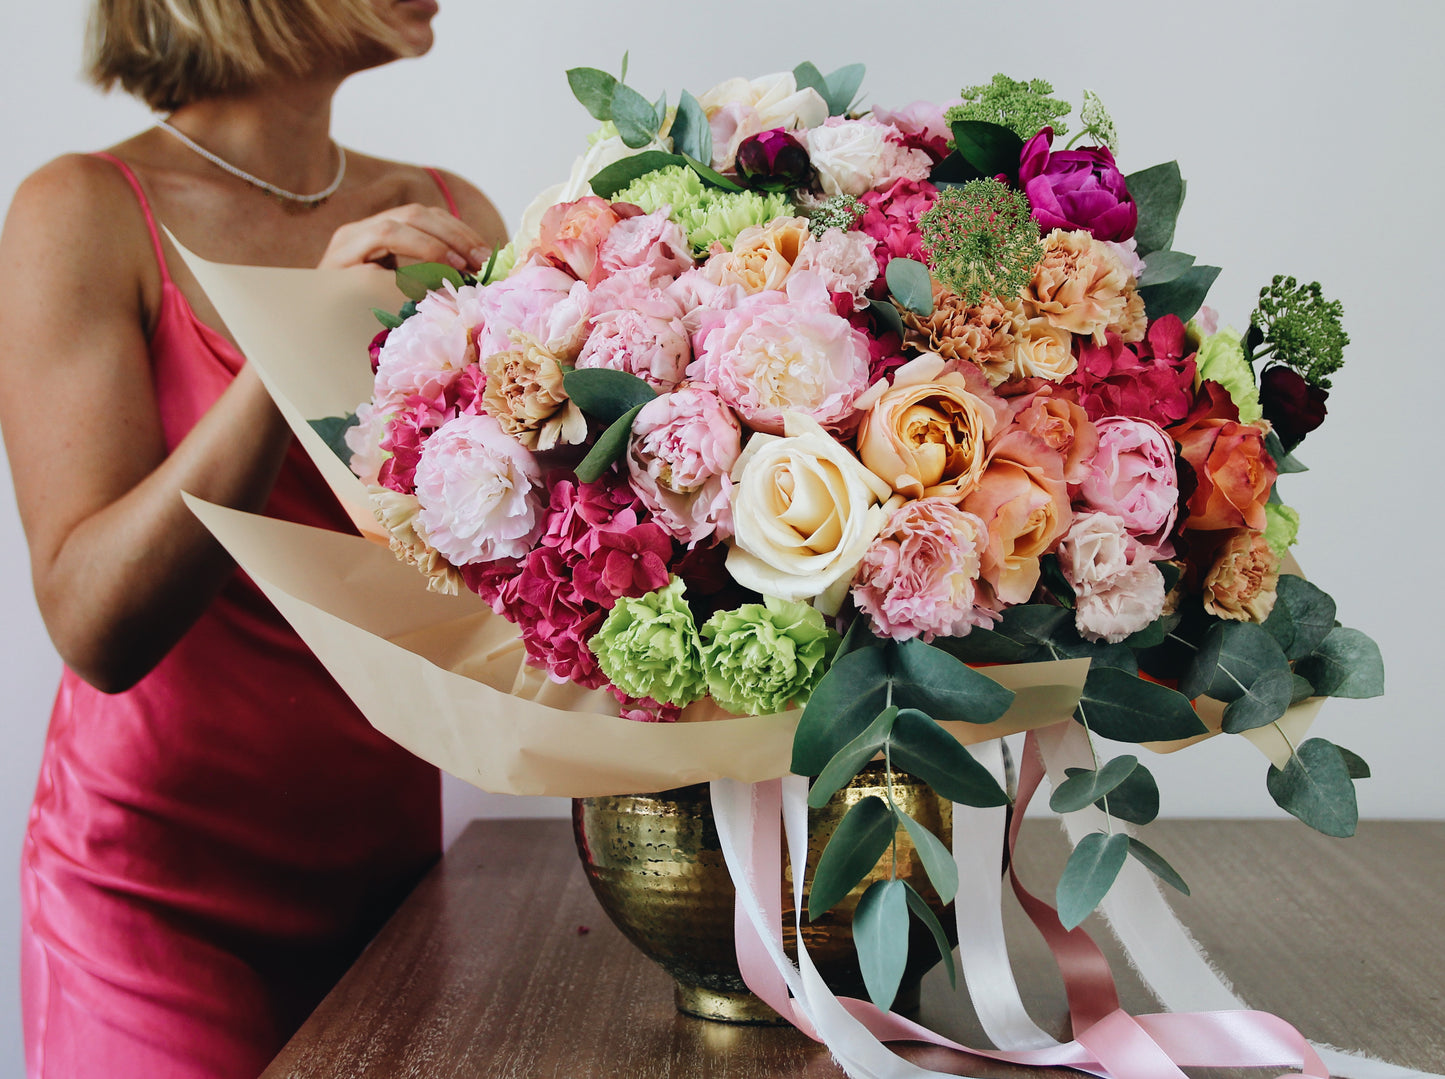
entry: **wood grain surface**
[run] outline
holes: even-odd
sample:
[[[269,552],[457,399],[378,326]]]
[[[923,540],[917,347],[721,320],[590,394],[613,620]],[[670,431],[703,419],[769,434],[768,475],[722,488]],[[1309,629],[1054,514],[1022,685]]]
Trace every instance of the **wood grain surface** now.
[[[671,981],[622,938],[595,903],[577,860],[567,821],[474,821],[261,1079],[491,1079],[700,1079],[840,1078],[827,1051],[789,1028],[734,1027],[682,1017],[673,1009]],[[1251,1005],[1283,1016],[1314,1040],[1380,1055],[1398,1064],[1445,1074],[1445,823],[1365,822],[1353,841],[1330,840],[1292,822],[1165,821],[1149,827],[1149,839],[1190,881],[1194,896],[1175,905],[1218,967]],[[1018,982],[1035,1018],[1055,1035],[1065,1033],[1063,992],[1046,950],[1011,902],[1007,914]],[[925,984],[924,1022],[967,1043],[986,1044],[965,998],[951,999],[946,977],[936,968]],[[1029,821],[1020,847],[1024,877],[1045,895],[1066,852],[1064,839],[1052,823]],[[920,1065],[981,1079],[1022,1079],[1078,1073],[1007,1066],[910,1045],[901,1052]],[[1156,1010],[1099,923],[1089,925],[1115,962],[1125,1006],[1136,1011]],[[1200,1078],[1275,1074],[1196,1070]]]

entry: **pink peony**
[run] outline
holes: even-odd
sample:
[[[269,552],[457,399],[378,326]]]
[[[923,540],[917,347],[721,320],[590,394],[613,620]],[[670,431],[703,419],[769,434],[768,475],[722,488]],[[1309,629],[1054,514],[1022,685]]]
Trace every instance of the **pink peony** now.
[[[900,642],[918,636],[929,642],[937,635],[963,636],[976,626],[988,627],[1000,616],[982,602],[986,593],[977,588],[982,552],[989,539],[985,522],[945,498],[927,497],[905,503],[892,513],[864,555],[851,592],[860,609],[870,616],[877,632]]]
[[[856,228],[874,239],[874,255],[879,267],[880,277],[893,257],[904,257],[925,263],[918,224],[920,217],[931,208],[938,190],[929,182],[901,179],[882,191],[870,191],[859,197],[867,208]]]
[[[852,306],[848,314],[868,304],[867,293],[879,273],[870,239],[861,233],[830,228],[819,238],[810,237],[805,243],[799,257],[792,267],[794,271],[812,270],[817,273],[831,295],[843,294],[852,297]]]
[[[670,219],[664,210],[632,217],[615,225],[599,249],[598,260],[605,277],[624,270],[644,268],[651,282],[658,285],[666,284],[693,266],[689,244],[681,228]]]
[[[585,339],[588,315],[591,309],[588,287],[564,271],[543,263],[535,263],[516,270],[511,276],[485,286],[458,290],[463,315],[477,330],[477,357],[482,360],[497,353],[512,350],[515,345],[510,333],[519,331],[537,342],[551,354],[569,360],[575,357]]]
[[[709,387],[685,386],[645,404],[635,420],[627,461],[631,486],[655,519],[671,536],[690,547],[715,534],[724,539],[732,534],[730,499],[732,484],[729,474],[741,451],[741,432],[737,419]]]
[[[799,412],[825,426],[844,427],[855,417],[854,401],[866,386],[869,370],[869,339],[836,313],[818,275],[804,271],[790,276],[786,293],[768,290],[746,297],[730,311],[706,313],[694,340],[696,358],[687,370],[688,379],[715,387],[720,397],[753,429],[781,434],[784,412]]]
[[[367,487],[380,485],[379,473],[386,460],[386,454],[381,448],[389,417],[375,409],[371,402],[365,402],[358,406],[356,413],[357,422],[345,431],[344,440],[347,447],[351,452],[350,467]]]
[[[534,458],[514,439],[506,435],[490,415],[461,416],[447,422],[425,442],[416,471],[416,495],[421,506],[416,523],[425,540],[456,566],[499,558],[517,557],[526,553],[539,532],[536,488],[541,478]]]
[[[1097,423],[1098,447],[1087,467],[1087,473],[1079,485],[1078,498],[1083,506],[1119,517],[1131,534],[1166,557],[1174,553],[1169,538],[1178,510],[1179,493],[1173,440],[1156,425],[1148,421],[1113,416]]]
[[[681,308],[684,323],[690,334],[696,334],[704,321],[710,319],[714,313],[730,310],[739,305],[749,293],[740,285],[734,284],[720,285],[710,280],[701,268],[694,268],[679,276],[666,290],[667,295]]]
[[[1086,229],[1098,240],[1118,242],[1132,238],[1137,224],[1137,209],[1111,151],[1105,146],[1082,147],[1077,149],[1052,151],[1053,129],[1045,126],[1023,146],[1019,168],[1019,181],[1032,207],[1033,216],[1044,233],[1056,228],[1068,230]]]
[[[593,321],[593,327],[576,362],[576,368],[603,368],[628,372],[641,378],[660,390],[669,391],[680,382],[691,357],[688,335],[681,320],[659,318],[631,309],[618,309],[599,314]]]
[[[430,293],[418,303],[416,313],[388,335],[378,354],[373,390],[373,403],[379,412],[388,413],[403,405],[406,398],[416,395],[431,398],[444,393],[464,368],[477,359],[470,332],[475,323],[466,303],[470,289],[456,290],[448,283],[445,288]]]

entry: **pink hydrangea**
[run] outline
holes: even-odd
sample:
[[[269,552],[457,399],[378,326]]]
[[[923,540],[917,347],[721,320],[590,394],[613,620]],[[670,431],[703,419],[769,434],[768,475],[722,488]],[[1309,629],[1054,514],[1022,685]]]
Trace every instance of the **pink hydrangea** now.
[[[926,263],[918,224],[920,217],[931,208],[937,196],[937,188],[925,181],[903,179],[894,183],[885,190],[868,192],[859,197],[867,208],[856,228],[874,240],[874,255],[879,267],[880,277],[893,257],[905,257]]]
[[[869,372],[869,338],[837,314],[817,274],[805,272],[790,275],[786,293],[768,289],[745,298],[729,311],[707,313],[694,339],[695,361],[686,369],[689,380],[714,386],[719,396],[753,429],[782,434],[784,412],[800,412],[827,426],[840,429],[857,417],[853,403],[866,386]]]
[[[435,397],[445,392],[463,369],[478,358],[470,335],[475,322],[466,304],[465,289],[460,293],[447,282],[444,288],[430,293],[418,303],[416,313],[389,333],[378,354],[373,389],[373,404],[380,412],[390,413],[412,396]]]
[[[1120,519],[1131,534],[1166,558],[1174,553],[1169,537],[1177,515],[1179,494],[1174,441],[1153,422],[1113,416],[1097,422],[1098,445],[1079,484],[1077,500],[1084,508],[1102,511]]]
[[[976,626],[988,627],[1000,616],[986,603],[987,591],[978,588],[982,552],[989,539],[985,522],[945,498],[925,497],[905,503],[891,514],[878,537],[869,545],[851,592],[859,608],[871,618],[877,633],[900,641],[920,636],[927,642],[939,635],[962,636]]]
[[[741,451],[741,430],[737,420],[713,390],[704,386],[685,386],[645,404],[635,420],[627,459],[630,485],[661,527],[677,540],[691,546],[714,534],[724,538],[732,534],[730,499],[732,484],[729,474]]]
[[[652,284],[666,284],[693,267],[689,243],[680,227],[672,221],[664,209],[653,213],[639,215],[620,221],[611,231],[599,249],[598,260],[605,276],[610,276],[624,270],[643,268]]]
[[[416,467],[416,496],[421,506],[416,522],[426,541],[456,566],[500,558],[517,557],[527,552],[539,533],[538,506],[539,469],[532,455],[486,414],[452,418],[427,439]]]

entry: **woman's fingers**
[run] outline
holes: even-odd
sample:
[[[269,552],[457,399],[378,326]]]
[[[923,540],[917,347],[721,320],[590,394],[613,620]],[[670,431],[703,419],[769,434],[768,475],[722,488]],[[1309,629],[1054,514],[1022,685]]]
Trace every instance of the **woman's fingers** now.
[[[439,209],[412,204],[387,210],[371,217],[347,224],[336,230],[319,265],[323,268],[336,268],[370,262],[390,266],[412,262],[441,262],[461,270],[482,268],[490,256],[490,250],[480,236],[464,222]]]

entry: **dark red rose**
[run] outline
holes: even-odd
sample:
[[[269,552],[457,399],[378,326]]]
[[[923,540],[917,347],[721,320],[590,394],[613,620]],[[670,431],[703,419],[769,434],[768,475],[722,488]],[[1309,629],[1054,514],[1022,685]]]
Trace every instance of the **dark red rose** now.
[[[1326,415],[1327,390],[1311,385],[1296,371],[1287,367],[1276,365],[1266,369],[1260,377],[1259,394],[1264,416],[1273,425],[1287,453],[1297,446],[1306,435],[1320,426]]]

